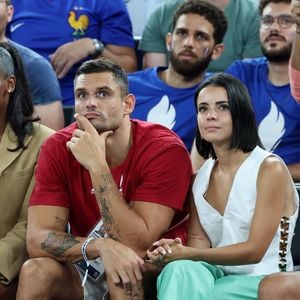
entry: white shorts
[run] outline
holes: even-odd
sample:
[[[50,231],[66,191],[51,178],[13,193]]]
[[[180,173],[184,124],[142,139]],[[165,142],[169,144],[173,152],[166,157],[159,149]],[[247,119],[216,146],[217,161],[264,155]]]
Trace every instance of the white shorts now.
[[[84,286],[83,288],[84,290],[84,300],[107,300],[109,299],[108,294],[108,292],[106,280],[105,273],[101,276],[97,279],[98,280],[93,279],[89,276],[88,276]],[[75,264],[73,264],[73,265],[78,272],[82,281],[84,277],[84,271],[81,269]]]

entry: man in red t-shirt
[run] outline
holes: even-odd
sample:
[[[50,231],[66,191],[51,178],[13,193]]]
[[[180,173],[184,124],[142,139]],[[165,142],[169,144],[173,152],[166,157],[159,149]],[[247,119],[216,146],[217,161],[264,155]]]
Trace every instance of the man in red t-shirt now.
[[[44,145],[41,151],[35,176],[36,183],[30,202],[28,221],[27,246],[31,259],[24,264],[21,272],[18,299],[42,299],[46,298],[73,299],[101,299],[109,291],[111,298],[134,299],[142,295],[142,272],[145,268],[143,258],[147,250],[161,235],[166,234],[171,237],[184,236],[185,229],[183,220],[186,215],[185,208],[185,200],[192,174],[190,159],[183,143],[173,132],[162,126],[130,119],[130,114],[134,108],[135,100],[133,95],[128,93],[128,85],[126,73],[117,65],[107,59],[99,59],[83,63],[76,73],[75,82],[75,118],[77,122],[54,134]],[[104,268],[106,277],[85,270],[96,258]],[[90,231],[100,221],[98,235],[89,236]],[[69,234],[64,231],[69,223],[73,234]],[[83,260],[83,266],[75,263]],[[84,287],[80,286],[80,278]]]

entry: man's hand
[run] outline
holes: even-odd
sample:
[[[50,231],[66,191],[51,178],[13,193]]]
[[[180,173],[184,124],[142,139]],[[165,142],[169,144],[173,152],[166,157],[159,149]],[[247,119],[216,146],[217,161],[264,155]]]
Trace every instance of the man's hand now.
[[[125,246],[120,243],[109,238],[105,238],[105,239],[101,241],[100,251],[100,255],[102,259],[104,266],[106,274],[110,276],[116,285],[120,284],[123,285],[124,292],[129,295],[134,299],[139,296],[142,291],[142,268],[144,261],[130,248]]]
[[[59,79],[63,78],[66,75],[73,65],[77,63],[88,56],[92,51],[94,46],[92,40],[89,38],[82,38],[62,45],[62,46],[58,47],[54,53],[50,55],[50,60],[53,67]]]
[[[72,152],[78,162],[90,171],[97,170],[104,162],[106,165],[106,138],[113,133],[112,131],[108,131],[101,134],[100,135],[87,118],[79,114],[75,114],[75,118],[80,124],[82,129],[77,129],[73,132],[71,140],[66,143],[67,148]]]

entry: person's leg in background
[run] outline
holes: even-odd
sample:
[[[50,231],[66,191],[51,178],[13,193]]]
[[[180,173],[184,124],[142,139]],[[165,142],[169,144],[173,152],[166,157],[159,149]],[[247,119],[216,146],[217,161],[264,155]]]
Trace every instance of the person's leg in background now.
[[[261,282],[259,288],[258,300],[293,300],[300,299],[300,272],[281,272],[283,273],[278,273],[266,276]]]

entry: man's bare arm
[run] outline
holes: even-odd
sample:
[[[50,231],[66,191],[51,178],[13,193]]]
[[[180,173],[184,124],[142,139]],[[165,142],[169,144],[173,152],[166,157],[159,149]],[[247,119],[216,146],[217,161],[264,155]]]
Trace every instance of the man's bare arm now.
[[[299,56],[300,48],[300,0],[293,0],[292,2],[292,6],[291,11],[296,23],[296,33],[294,42],[293,47],[291,58],[291,65],[296,69],[300,71],[300,54]]]
[[[99,135],[97,131],[87,119],[80,115],[75,115],[75,119],[79,122],[84,130],[74,130],[72,139],[66,143],[68,148],[72,152],[78,162],[85,167],[89,171],[100,212],[102,216],[106,230],[110,237],[121,242],[123,244],[130,247],[140,255],[144,255],[152,242],[159,238],[160,235],[168,229],[175,212],[175,210],[167,206],[158,204],[151,202],[141,201],[144,199],[131,199],[130,205],[125,201],[120,193],[111,173],[110,169],[106,160],[106,139],[112,133],[106,132]],[[168,164],[162,167],[163,173],[172,171],[172,164]],[[177,149],[169,148],[169,156],[178,155]],[[184,177],[191,174],[179,173],[178,183]],[[157,176],[164,177],[158,172],[156,172]],[[98,158],[96,161],[94,157]]]
[[[147,52],[146,52],[143,57],[143,67],[144,69],[147,68],[159,66],[167,66],[167,60],[166,55],[165,53]]]
[[[134,48],[119,46],[115,45],[107,44],[104,49],[101,55],[102,56],[108,58],[112,60],[118,64],[128,73],[133,72],[137,70],[137,62],[135,50]]]
[[[58,130],[64,127],[64,115],[61,101],[57,99],[57,101],[50,103],[39,105],[35,105],[34,108],[34,116],[36,116],[40,117],[41,121],[42,124],[47,126],[53,129],[54,130]]]
[[[59,79],[64,78],[74,64],[78,63],[83,59],[87,59],[89,55],[93,55],[95,50],[92,38],[83,38],[81,39],[66,43],[57,48],[55,52],[50,55],[50,60],[53,67]],[[103,56],[110,59],[114,61],[122,67],[127,72],[132,72],[136,71],[137,66],[137,62],[134,48],[118,46],[116,45],[107,44],[99,57]]]
[[[66,232],[68,221],[69,212],[67,208],[54,206],[38,205],[29,207],[28,212],[27,244],[28,252],[31,257],[44,257],[46,256],[51,257],[63,262],[69,261],[72,262],[82,259],[81,250],[81,244],[84,240],[84,238],[74,236]]]
[[[168,228],[174,215],[174,211],[172,208],[157,204],[138,201],[133,201],[128,205],[121,195],[109,170],[107,173],[102,174],[100,173],[91,175],[97,201],[107,233],[112,238],[132,248],[142,257],[154,240],[158,239]]]

